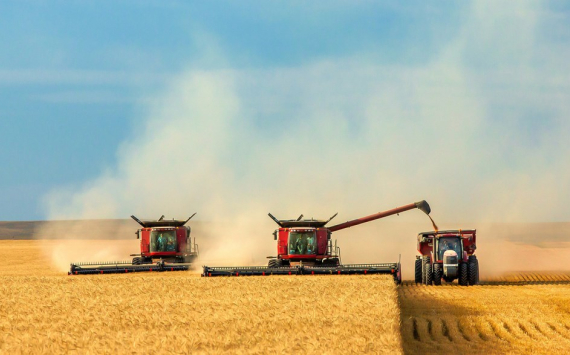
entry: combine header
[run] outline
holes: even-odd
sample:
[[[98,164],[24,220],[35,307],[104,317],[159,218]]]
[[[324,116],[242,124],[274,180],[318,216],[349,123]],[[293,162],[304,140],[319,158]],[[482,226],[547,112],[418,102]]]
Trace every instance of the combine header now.
[[[192,242],[190,235],[192,229],[185,225],[194,215],[186,220],[165,220],[163,215],[159,220],[148,220],[142,221],[134,216],[130,217],[143,227],[135,233],[140,241],[140,254],[130,254],[135,257],[131,261],[115,262],[100,262],[72,263],[68,275],[141,272],[160,271],[178,271],[187,270],[191,267],[194,260],[198,255],[198,244]]]
[[[273,275],[365,274],[392,274],[397,283],[401,282],[401,271],[400,262],[371,264],[341,264],[340,249],[331,239],[332,232],[337,231],[371,221],[417,208],[429,215],[431,210],[426,200],[414,203],[329,227],[325,227],[337,214],[326,220],[302,219],[303,215],[294,220],[279,220],[269,213],[270,217],[276,222],[279,227],[273,234],[274,238],[277,242],[277,256],[269,257],[268,266],[242,267],[212,267],[204,266],[202,276],[247,276],[256,275],[260,276]]]

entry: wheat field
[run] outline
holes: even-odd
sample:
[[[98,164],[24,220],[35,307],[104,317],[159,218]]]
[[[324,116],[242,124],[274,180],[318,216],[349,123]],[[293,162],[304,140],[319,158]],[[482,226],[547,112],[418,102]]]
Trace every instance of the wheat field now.
[[[47,241],[0,241],[0,256],[3,261],[0,272],[0,353],[114,353],[128,354],[169,353],[246,353],[250,354],[279,353],[337,354],[342,353],[402,353],[399,324],[400,317],[396,289],[391,276],[289,277],[204,278],[189,272],[180,272],[116,275],[68,276],[49,267],[51,261],[40,252]]]
[[[484,285],[469,287],[450,285],[429,287],[406,282],[399,286],[394,285],[391,276],[286,276],[223,278],[201,278],[197,273],[183,272],[107,275],[70,276],[52,267],[50,257],[43,253],[55,241],[0,241],[0,332],[0,353],[76,353],[80,354],[107,353],[136,354],[140,353],[255,354],[275,353],[280,354],[363,354],[391,353],[418,354],[439,352],[464,354],[499,353],[535,354],[566,353],[570,351],[570,273],[514,273],[484,280]]]

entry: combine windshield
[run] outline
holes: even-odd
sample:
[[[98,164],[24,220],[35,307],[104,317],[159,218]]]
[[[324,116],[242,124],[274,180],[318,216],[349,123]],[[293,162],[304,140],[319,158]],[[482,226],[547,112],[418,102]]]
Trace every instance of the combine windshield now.
[[[177,244],[176,233],[174,230],[164,231],[156,230],[158,231],[151,231],[150,240],[150,252],[176,252],[177,248]]]
[[[315,234],[312,230],[307,232],[289,232],[289,255],[301,255],[316,254],[316,241]]]
[[[460,238],[456,237],[445,237],[443,238],[439,238],[439,247],[438,260],[443,260],[443,254],[448,250],[452,250],[456,252],[460,260],[462,257],[462,244]]]

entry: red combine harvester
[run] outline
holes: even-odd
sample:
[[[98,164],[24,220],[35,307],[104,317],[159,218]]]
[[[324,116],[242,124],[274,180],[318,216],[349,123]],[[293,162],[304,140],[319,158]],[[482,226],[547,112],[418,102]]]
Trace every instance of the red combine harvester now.
[[[371,221],[417,208],[429,215],[431,210],[426,200],[350,221],[330,227],[325,227],[337,214],[326,220],[302,220],[303,214],[295,220],[279,220],[269,213],[269,215],[280,227],[273,234],[277,244],[277,256],[271,257],[267,266],[239,267],[212,267],[204,266],[202,276],[243,276],[258,275],[263,276],[267,275],[338,274],[380,274],[384,273],[393,274],[395,282],[401,282],[401,276],[400,263],[362,264],[341,265],[340,251],[335,242],[334,247],[331,238],[332,232],[337,231]]]
[[[188,270],[198,255],[198,245],[190,238],[191,228],[185,225],[195,214],[186,220],[164,220],[164,216],[157,220],[148,220],[142,221],[134,216],[130,217],[143,227],[135,233],[140,241],[140,254],[130,254],[135,257],[131,261],[115,262],[98,262],[72,263],[68,275],[140,272],[161,271],[177,271]]]
[[[415,282],[427,285],[441,285],[442,279],[449,283],[458,278],[458,283],[463,286],[474,285],[479,284],[479,270],[478,261],[474,253],[476,249],[476,229],[470,229],[466,230],[448,230],[419,233],[417,248],[421,255],[416,257],[415,266]]]

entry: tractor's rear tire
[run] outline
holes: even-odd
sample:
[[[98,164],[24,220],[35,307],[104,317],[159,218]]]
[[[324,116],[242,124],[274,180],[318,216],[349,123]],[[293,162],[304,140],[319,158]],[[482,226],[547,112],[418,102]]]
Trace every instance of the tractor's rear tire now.
[[[433,275],[432,264],[428,262],[425,267],[426,283],[424,284],[428,285],[432,285],[433,277]]]
[[[471,285],[475,285],[479,284],[479,272],[478,261],[475,255],[471,255],[468,262],[469,268],[469,284]]]
[[[459,265],[459,276],[458,281],[459,285],[464,286],[468,286],[469,282],[468,271],[468,263],[461,262]]]
[[[429,264],[430,264],[430,256],[423,256],[422,259],[422,282],[423,284],[427,284],[426,280],[427,278],[426,269],[426,265]]]
[[[442,284],[443,270],[443,265],[439,263],[434,263],[433,266],[433,281],[434,285],[438,285],[438,286]]]
[[[138,265],[142,264],[142,258],[140,257],[134,257],[132,260],[132,264],[134,265]]]
[[[422,260],[418,258],[415,261],[415,284],[422,283]]]

